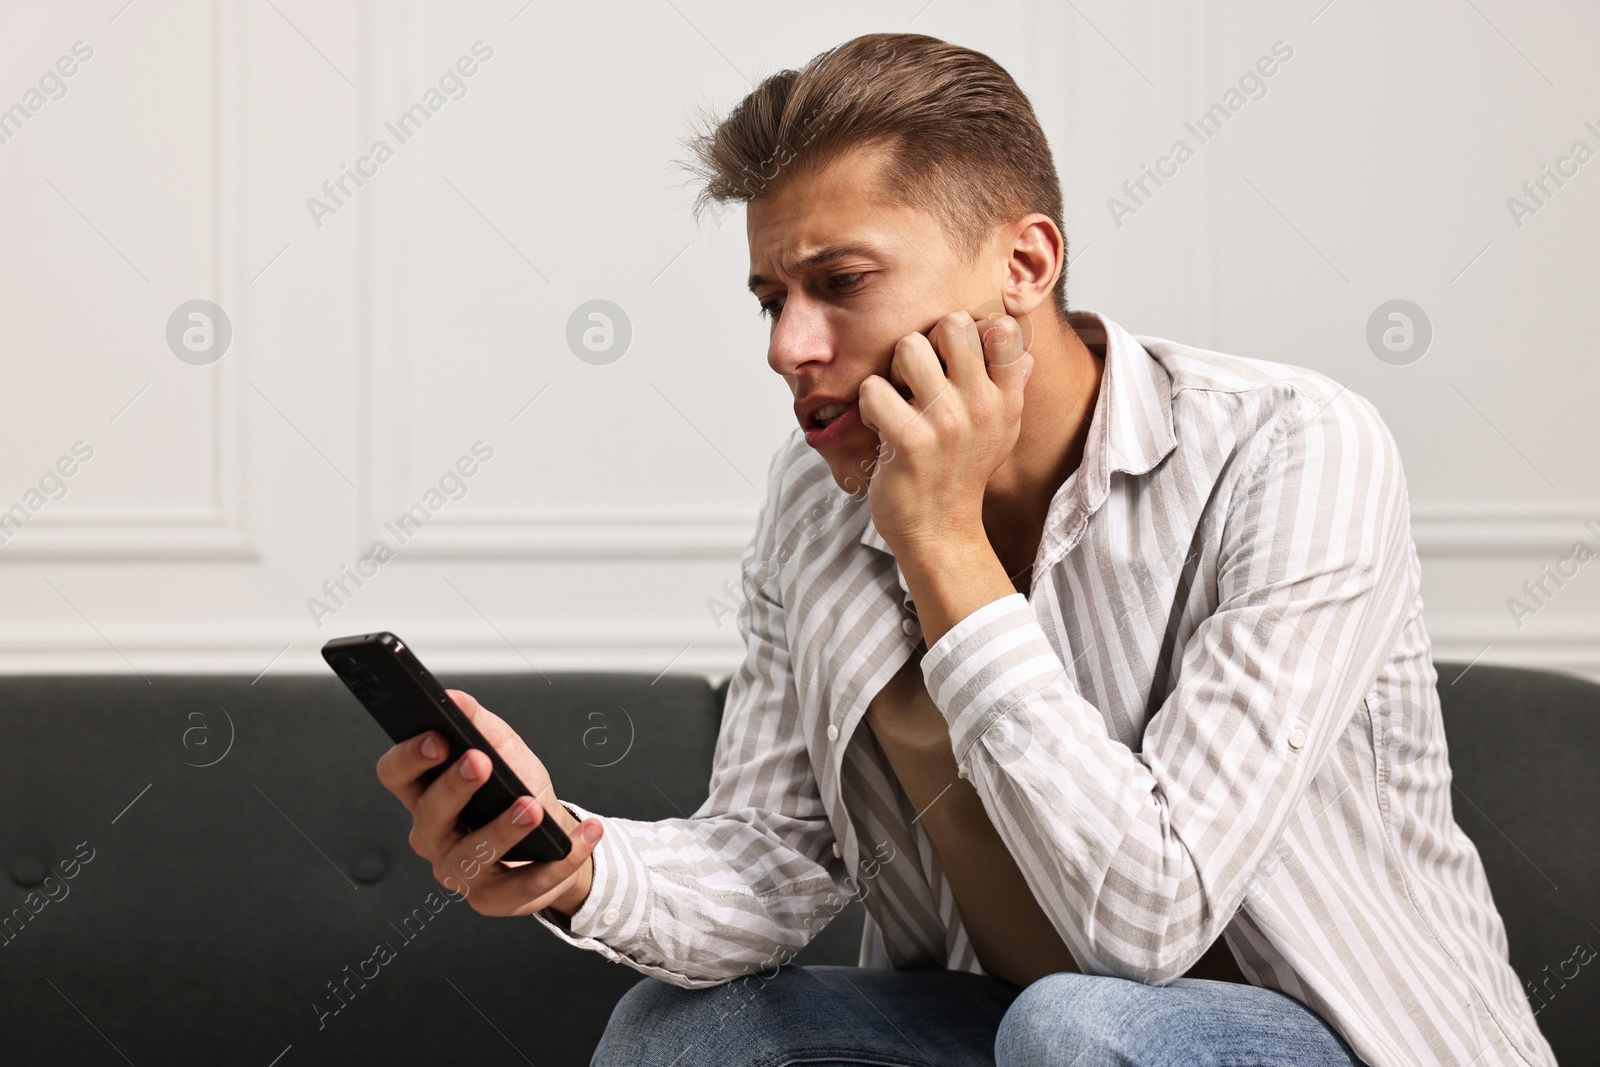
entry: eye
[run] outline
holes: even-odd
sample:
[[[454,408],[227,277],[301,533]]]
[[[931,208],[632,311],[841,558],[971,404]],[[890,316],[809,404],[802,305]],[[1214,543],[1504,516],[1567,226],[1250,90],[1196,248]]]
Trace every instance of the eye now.
[[[855,272],[830,275],[827,280],[827,286],[833,293],[846,293],[854,290],[865,276],[864,272]],[[759,316],[765,319],[774,320],[780,316],[785,302],[781,296],[760,302]]]

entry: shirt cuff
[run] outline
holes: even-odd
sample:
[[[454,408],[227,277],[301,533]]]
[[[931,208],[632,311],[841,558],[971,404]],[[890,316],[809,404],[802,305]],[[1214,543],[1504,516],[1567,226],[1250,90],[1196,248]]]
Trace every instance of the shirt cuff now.
[[[648,871],[624,830],[616,821],[597,815],[574,803],[562,802],[577,819],[599,818],[604,827],[603,836],[592,854],[593,872],[590,891],[582,906],[569,918],[549,907],[535,914],[540,922],[563,940],[578,947],[596,951],[619,963],[630,943],[645,931],[648,908]]]
[[[943,635],[924,655],[921,665],[928,694],[949,724],[953,754],[959,767],[963,765],[970,747],[1017,703],[1050,685],[1063,669],[1061,659],[1044,634],[1025,595],[1016,593],[996,599],[968,615]],[[996,745],[1014,744],[1025,748],[1025,739],[1016,735],[1027,728],[1025,724],[995,740]]]

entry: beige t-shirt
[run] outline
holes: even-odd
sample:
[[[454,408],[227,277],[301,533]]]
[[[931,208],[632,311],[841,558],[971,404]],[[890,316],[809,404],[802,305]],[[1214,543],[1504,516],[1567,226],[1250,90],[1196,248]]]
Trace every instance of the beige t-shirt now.
[[[1075,960],[1032,894],[1011,854],[993,826],[972,783],[959,776],[950,741],[948,725],[925,689],[919,650],[869,703],[864,717],[925,828],[954,896],[975,952],[985,971],[1021,987],[1051,973],[1080,971]],[[1185,976],[1247,983],[1226,944],[1220,937]]]

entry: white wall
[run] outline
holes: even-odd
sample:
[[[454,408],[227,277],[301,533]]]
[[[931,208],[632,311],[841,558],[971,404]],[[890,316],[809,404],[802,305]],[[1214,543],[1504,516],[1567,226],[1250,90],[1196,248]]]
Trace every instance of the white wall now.
[[[1519,227],[1505,202],[1580,139],[1600,152],[1600,84],[1585,43],[1600,38],[1600,13],[1576,1],[1525,9],[1505,0],[1224,5],[925,1],[766,7],[694,0],[574,4],[108,0],[79,6],[10,3],[0,10],[0,108],[16,103],[79,40],[94,53],[0,148],[0,295],[5,387],[0,394],[0,510],[18,501],[80,439],[94,454],[0,551],[0,671],[319,671],[318,645],[332,635],[393,628],[442,668],[730,670],[741,652],[733,622],[710,614],[752,529],[769,458],[792,427],[786,386],[765,366],[765,331],[746,292],[742,209],[695,226],[678,144],[696,107],[727,108],[762,77],[861,32],[910,28],[989,51],[1029,90],[1054,143],[1068,201],[1072,305],[1103,311],[1134,330],[1321,369],[1379,404],[1406,456],[1430,628],[1440,656],[1553,666],[1600,676],[1600,562],[1584,566],[1519,628],[1505,602],[1582,539],[1600,550],[1594,344],[1585,333],[1599,280],[1600,160],[1589,162]],[[366,548],[480,439],[494,455],[333,617],[314,622],[306,602]],[[1372,310],[1398,297],[1423,307],[1435,334],[1424,358],[1403,367],[1378,360],[1363,337]],[[167,348],[168,316],[191,299],[216,301],[232,320],[232,346],[214,364],[189,365]],[[624,308],[634,334],[625,356],[608,366],[580,362],[565,342],[569,314],[592,298]],[[1204,146],[1186,128],[1280,40],[1294,53]],[[493,53],[404,145],[385,128],[481,40]],[[306,203],[382,137],[395,152],[338,210],[314,220]],[[1107,201],[1184,137],[1196,154],[1134,211],[1115,219]]]

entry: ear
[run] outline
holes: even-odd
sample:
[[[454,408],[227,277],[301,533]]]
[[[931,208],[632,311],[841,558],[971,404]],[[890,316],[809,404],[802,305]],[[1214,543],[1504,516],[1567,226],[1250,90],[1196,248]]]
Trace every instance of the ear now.
[[[1010,237],[1002,251],[1008,256],[1003,293],[1007,312],[1014,316],[1030,314],[1045,302],[1053,299],[1053,288],[1060,273],[1066,267],[1066,246],[1064,237],[1052,219],[1042,213],[1033,213],[1018,220],[1004,231]]]

